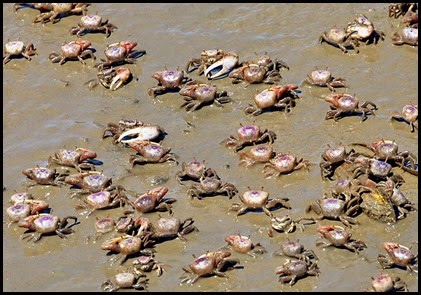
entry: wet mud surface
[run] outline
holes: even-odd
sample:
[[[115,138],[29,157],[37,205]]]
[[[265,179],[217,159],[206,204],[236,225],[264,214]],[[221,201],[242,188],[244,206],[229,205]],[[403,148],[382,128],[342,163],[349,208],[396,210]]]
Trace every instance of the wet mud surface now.
[[[395,140],[401,151],[411,151],[418,157],[418,132],[411,133],[408,124],[389,120],[391,114],[410,103],[418,104],[418,47],[391,45],[391,34],[402,26],[399,21],[388,17],[387,4],[203,4],[93,4],[88,9],[91,14],[96,12],[118,27],[107,40],[102,33],[88,34],[82,38],[91,41],[97,58],[102,58],[106,45],[128,39],[138,42],[137,48],[148,52],[129,67],[135,77],[130,83],[114,92],[99,86],[90,91],[85,82],[96,77],[95,62],[87,58],[85,67],[78,61],[70,61],[62,65],[50,63],[49,52],[59,51],[62,42],[76,39],[68,31],[79,22],[80,16],[63,17],[57,24],[31,24],[38,11],[28,8],[21,9],[14,15],[11,3],[3,5],[3,44],[16,38],[34,44],[39,54],[29,62],[23,58],[14,59],[3,66],[3,186],[3,291],[100,291],[101,283],[131,264],[130,260],[121,266],[112,263],[113,256],[100,249],[101,243],[116,233],[106,234],[95,243],[86,243],[85,238],[94,233],[95,219],[107,216],[117,218],[123,214],[123,209],[98,210],[87,218],[85,210],[75,209],[79,199],[69,197],[70,187],[36,186],[28,188],[35,198],[46,200],[56,216],[76,215],[81,223],[73,227],[76,232],[62,239],[55,235],[44,237],[36,243],[19,240],[24,230],[9,222],[5,209],[12,194],[25,191],[28,181],[21,171],[27,168],[46,165],[48,157],[61,148],[85,147],[98,152],[97,160],[104,163],[96,168],[131,192],[143,193],[156,186],[154,179],[167,178],[168,196],[178,200],[172,204],[174,216],[183,220],[192,216],[199,231],[188,234],[185,242],[177,239],[160,243],[155,246],[157,260],[169,266],[160,278],[153,272],[147,274],[150,291],[360,291],[370,287],[371,279],[382,272],[376,256],[384,252],[380,243],[389,241],[408,246],[418,241],[418,211],[412,212],[404,219],[390,225],[373,220],[362,214],[356,217],[360,224],[351,230],[354,239],[363,240],[368,247],[358,255],[345,249],[315,247],[317,225],[308,225],[304,232],[282,233],[275,232],[272,238],[268,236],[269,219],[262,211],[251,211],[239,216],[229,209],[233,202],[239,202],[239,196],[230,199],[224,195],[192,200],[186,195],[191,183],[180,185],[175,177],[182,163],[196,159],[215,169],[223,181],[234,184],[241,193],[247,190],[264,188],[274,198],[289,198],[290,210],[283,208],[271,211],[276,216],[288,213],[294,218],[306,216],[305,209],[308,203],[320,198],[331,188],[332,182],[321,180],[319,166],[322,152],[330,145],[370,142],[381,139]],[[220,107],[211,105],[189,113],[180,106],[184,99],[177,93],[168,93],[151,98],[146,91],[158,83],[150,75],[166,67],[170,69],[183,68],[192,57],[199,57],[202,50],[215,48],[238,52],[241,61],[254,58],[256,53],[267,52],[271,57],[284,60],[291,69],[281,69],[281,84],[297,84],[300,98],[289,114],[279,111],[267,112],[255,117],[246,116],[244,109],[258,92],[269,87],[264,84],[232,84],[229,78],[212,81],[219,91],[227,91],[233,101]],[[301,169],[275,179],[264,179],[262,163],[246,168],[239,165],[239,156],[219,142],[236,133],[240,125],[255,124],[278,134],[273,146],[276,152],[289,152],[310,162],[309,170]],[[134,119],[160,125],[167,133],[162,144],[171,148],[180,162],[138,165],[128,172],[128,160],[133,151],[101,138],[105,125],[122,119]],[[224,236],[239,233],[265,246],[267,253],[254,257],[231,251],[233,257],[239,258],[241,267],[227,272],[228,278],[214,276],[200,279],[193,285],[180,284],[183,269],[196,257],[208,251],[215,251],[226,245]],[[345,78],[349,88],[337,89],[336,93],[347,93],[375,103],[379,109],[363,123],[358,116],[343,117],[338,122],[323,119],[330,106],[323,99],[330,94],[329,89],[309,85],[303,82],[315,67],[328,68],[334,76]],[[346,54],[339,49],[318,41],[320,34],[334,26],[343,27],[359,13],[364,13],[386,37],[376,45],[361,45],[359,55],[352,51]],[[280,283],[274,269],[284,263],[285,257],[271,256],[287,239],[298,240],[318,255],[320,275],[302,278],[292,287]],[[418,178],[393,167],[393,173],[401,174],[405,182],[400,188],[418,209]],[[410,291],[418,291],[418,273],[409,274],[405,270],[393,268],[382,271],[406,281]],[[339,221],[320,220],[321,225],[342,225]],[[206,79],[193,72],[188,76],[206,83]],[[146,213],[146,217],[154,221],[159,213]],[[418,253],[418,245],[412,249]]]

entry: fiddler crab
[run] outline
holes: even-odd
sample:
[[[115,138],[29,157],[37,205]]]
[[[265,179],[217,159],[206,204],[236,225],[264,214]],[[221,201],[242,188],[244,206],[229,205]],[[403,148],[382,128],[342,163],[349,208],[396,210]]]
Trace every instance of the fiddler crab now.
[[[230,257],[232,252],[226,251],[221,250],[219,251],[209,251],[197,257],[193,255],[194,260],[186,267],[182,267],[185,272],[192,275],[190,276],[182,276],[181,279],[182,279],[181,283],[187,282],[189,284],[194,284],[199,278],[214,275],[221,277],[229,278],[224,271],[233,269],[236,264],[240,263],[239,259]]]
[[[418,46],[418,28],[417,28],[405,27],[407,28],[403,28],[400,32],[394,32],[391,38],[392,38],[392,44],[395,45],[402,45],[406,44],[412,46]]]
[[[132,64],[136,63],[136,58],[143,56],[147,52],[144,50],[138,50],[134,49],[139,43],[128,40],[122,41],[108,45],[104,52],[106,59],[101,59],[102,62],[95,65],[96,68],[102,69],[127,63]]]
[[[104,131],[102,139],[111,136],[112,136],[114,144],[121,143],[126,144],[135,143],[139,143],[147,141],[157,141],[161,139],[165,134],[165,130],[160,126],[155,124],[145,123],[141,122],[137,120],[120,120],[117,124],[112,122],[108,123],[107,127]]]
[[[105,176],[102,172],[96,171],[89,171],[87,172],[83,172],[69,175],[65,177],[64,182],[72,186],[75,186],[74,195],[90,194],[102,191],[111,191],[117,188],[112,183],[112,178]]]
[[[392,165],[382,160],[373,159],[373,158],[362,155],[358,155],[353,161],[353,178],[358,178],[363,175],[364,175],[377,182],[380,180],[385,180],[393,174],[391,170],[393,169]]]
[[[29,61],[31,60],[31,56],[36,55],[37,55],[36,50],[33,44],[31,43],[30,43],[26,45],[21,41],[17,40],[15,41],[10,41],[5,44],[3,56],[3,64],[4,64],[8,63],[11,59],[13,57],[18,57],[22,56],[28,60]]]
[[[274,217],[270,210],[274,208],[279,208],[284,207],[288,209],[292,208],[288,205],[289,198],[277,198],[273,199],[269,198],[270,194],[262,189],[258,190],[253,190],[249,187],[247,188],[250,189],[244,192],[245,193],[239,195],[240,199],[242,203],[233,203],[230,209],[237,212],[237,216],[244,214],[249,210],[262,210],[268,217]]]
[[[359,41],[354,38],[352,38],[352,34],[356,31],[351,31],[349,32],[345,29],[341,29],[334,27],[336,28],[333,28],[328,31],[326,31],[320,36],[319,41],[321,43],[325,42],[333,46],[340,48],[343,52],[343,53],[347,53],[348,49],[352,48],[356,53],[360,53],[357,47],[359,46]]]
[[[397,267],[402,269],[406,269],[409,272],[418,272],[418,254],[414,254],[411,250],[412,246],[408,248],[408,247],[392,242],[382,242],[382,247],[387,253],[387,255],[382,254],[378,254],[377,259],[383,269],[388,268]]]
[[[91,42],[84,40],[75,40],[77,41],[72,41],[68,43],[64,42],[61,47],[61,53],[51,52],[49,56],[49,60],[53,63],[59,63],[59,66],[63,64],[68,60],[79,60],[83,65],[87,65],[83,58],[89,57],[88,56],[94,60],[97,59],[93,52],[93,50],[88,48],[91,46]]]
[[[360,208],[359,204],[360,200],[359,196],[355,197],[353,196],[349,199],[342,200],[341,198],[333,197],[329,197],[325,195],[323,198],[310,203],[305,210],[306,213],[313,211],[320,216],[316,218],[320,220],[325,219],[336,220],[340,220],[345,226],[352,227],[352,225],[358,224],[358,221],[352,217],[358,214]]]
[[[227,235],[224,240],[228,243],[228,245],[232,247],[233,250],[239,253],[244,253],[249,255],[253,257],[257,254],[261,255],[262,254],[267,253],[267,250],[259,243],[253,243],[249,236],[245,236],[240,234],[230,234],[232,235]]]
[[[83,84],[88,85],[89,89],[91,90],[100,84],[106,88],[114,91],[129,83],[133,78],[131,70],[127,67],[122,67],[116,68],[112,67],[106,70],[102,69],[98,69],[97,79],[91,79]]]
[[[125,271],[119,273],[115,275],[113,279],[108,279],[101,284],[101,290],[105,292],[114,292],[120,289],[128,289],[143,290],[148,291],[147,286],[148,288],[148,283],[149,279],[144,279],[145,275],[137,274],[129,271]]]
[[[359,107],[360,100],[355,95],[343,94],[335,94],[325,98],[326,102],[330,103],[330,107],[331,111],[326,112],[325,120],[332,119],[338,121],[341,115],[357,114],[361,114],[361,123],[367,119],[367,114],[375,115],[373,110],[377,110],[377,105],[370,101],[366,101]]]
[[[252,59],[251,62],[253,64],[257,64],[257,65],[265,67],[268,71],[274,71],[272,70],[278,71],[283,68],[285,68],[289,71],[289,67],[288,65],[285,61],[275,58],[277,59],[273,59],[265,52],[264,54],[260,55],[256,52],[254,53],[258,56],[257,57]]]
[[[257,163],[265,163],[272,159],[276,154],[273,149],[272,144],[260,144],[262,145],[257,145],[252,147],[250,150],[246,151],[238,151],[238,154],[240,158],[239,165],[243,165],[247,168]]]
[[[300,240],[292,241],[288,238],[288,240],[287,241],[280,244],[280,249],[275,251],[272,255],[279,256],[285,256],[302,260],[309,260],[313,259],[317,261],[318,259],[317,255],[315,254],[313,250],[305,249],[303,245],[298,241]]]
[[[307,276],[318,276],[320,272],[319,268],[316,262],[303,258],[296,260],[292,260],[288,259],[283,265],[276,267],[275,274],[280,275],[279,280],[282,284],[289,283],[290,286],[293,286],[298,280]]]
[[[391,115],[390,119],[393,119],[399,121],[403,121],[409,124],[410,127],[410,131],[414,133],[415,129],[418,130],[418,106],[413,104],[408,104],[403,107],[401,112],[396,112]]]
[[[273,228],[268,231],[268,235],[273,238],[273,233],[272,229],[273,229],[278,232],[293,233],[297,227],[298,227],[302,233],[304,231],[305,225],[313,224],[315,223],[315,219],[311,217],[302,217],[296,220],[294,220],[289,216],[291,215],[285,214],[287,215],[277,216],[272,216],[270,223],[271,223],[271,228]],[[312,222],[308,222],[301,224],[299,223],[303,220],[307,220]]]
[[[117,140],[123,132],[134,128],[139,127],[144,125],[144,123],[136,119],[122,119],[116,123],[112,122],[109,122],[102,135],[102,139],[109,137],[112,137],[113,141],[112,141],[115,145],[117,142]]]
[[[34,183],[29,185],[30,186],[37,185],[47,185],[60,186],[65,183],[65,179],[68,175],[68,173],[60,173],[56,172],[56,169],[50,169],[45,167],[41,167],[37,165],[35,168],[31,168],[25,169],[22,172],[26,177],[33,181],[34,181]]]
[[[146,272],[150,272],[154,270],[155,270],[158,277],[162,275],[165,270],[165,266],[167,266],[166,264],[162,263],[159,262],[154,259],[154,255],[150,255],[143,255],[139,257],[138,257],[134,260],[133,261],[134,270],[137,272],[142,272],[140,273]]]
[[[162,146],[158,143],[153,142],[149,141],[134,142],[130,142],[129,146],[137,152],[137,153],[130,156],[129,161],[132,169],[135,164],[156,163],[170,162],[174,162],[178,164],[177,158],[175,154],[171,153],[171,148]]]
[[[96,217],[96,220],[94,224],[95,232],[95,234],[87,236],[85,239],[86,244],[87,243],[91,240],[95,242],[104,234],[108,233],[113,231],[116,224],[113,218],[112,218],[108,216],[106,217],[100,218]]]
[[[182,170],[177,172],[175,176],[178,182],[182,185],[183,185],[182,181],[188,180],[199,181],[203,174],[206,177],[211,177],[217,175],[215,170],[212,168],[207,168],[204,159],[202,162],[198,161],[197,161],[195,157],[192,161],[184,162],[182,164]]]
[[[133,203],[134,208],[142,213],[147,213],[157,211],[168,211],[172,214],[171,204],[177,200],[174,198],[164,198],[168,191],[168,187],[160,186],[147,191],[143,194],[136,194],[136,199]]]
[[[185,68],[186,72],[189,73],[197,69],[198,71],[197,73],[199,76],[203,74],[207,67],[213,64],[224,57],[224,51],[220,49],[209,49],[207,50],[202,50],[200,58],[193,58],[189,60]]]
[[[235,196],[238,192],[237,188],[231,183],[223,183],[220,178],[216,173],[216,171],[212,170],[205,170],[208,172],[203,173],[199,179],[199,184],[193,184],[190,188],[187,193],[191,199],[197,197],[199,200],[207,196],[213,196],[222,194],[226,194],[230,199]]]
[[[228,76],[231,71],[239,65],[239,57],[237,53],[233,52],[228,52],[223,55],[223,57],[209,66],[208,66],[204,72],[204,76],[208,78],[209,79],[220,79],[225,77]],[[218,71],[215,73],[213,72]]]
[[[14,8],[15,14],[21,6],[31,7],[40,11],[41,13],[34,18],[32,22],[35,23],[42,22],[40,23],[44,24],[48,22],[52,22],[53,24],[58,22],[62,16],[66,15],[70,15],[87,14],[87,7],[91,4],[87,3],[15,3]]]
[[[189,81],[183,85],[179,91],[179,94],[183,96],[185,102],[179,107],[185,107],[186,111],[190,112],[201,108],[201,107],[215,103],[217,106],[222,107],[224,104],[232,101],[227,92],[223,91],[219,93],[217,91],[217,87],[213,85],[204,84],[196,81]]]
[[[184,84],[192,80],[184,74],[186,73],[178,67],[174,70],[170,70],[165,66],[164,70],[153,73],[151,77],[158,81],[158,85],[154,87],[148,89],[149,96],[155,97],[170,91],[174,91],[179,92]]]
[[[95,151],[85,148],[77,148],[74,150],[64,149],[60,149],[56,152],[54,156],[50,156],[48,160],[49,164],[55,164],[74,168],[80,172],[84,169],[95,170],[95,165],[88,161],[97,157],[97,153]]]
[[[322,87],[327,87],[331,91],[335,91],[334,88],[345,87],[347,87],[345,83],[345,79],[341,78],[334,78],[331,73],[327,68],[323,70],[319,69],[316,66],[316,69],[311,72],[311,73],[307,75],[307,79],[304,81],[311,85],[314,85]]]
[[[80,21],[77,26],[72,27],[70,30],[70,34],[79,37],[91,32],[102,32],[106,34],[107,39],[117,28],[114,24],[108,23],[108,19],[103,20],[102,17],[96,14],[90,14],[82,16]]]
[[[316,246],[323,245],[323,247],[333,246],[339,248],[345,248],[357,254],[361,251],[368,247],[366,245],[363,241],[358,240],[358,241],[351,238],[352,234],[345,231],[342,227],[338,226],[326,225],[328,226],[320,226],[317,228],[317,232],[323,235],[316,240]]]
[[[269,178],[273,177],[276,178],[283,174],[288,174],[300,169],[304,168],[308,170],[308,166],[311,165],[309,161],[302,158],[298,158],[294,156],[289,153],[277,153],[273,158],[269,160],[270,161],[263,166],[263,171],[265,178]]]
[[[159,218],[157,219],[155,223],[151,223],[149,232],[146,232],[150,239],[155,241],[159,240],[163,241],[173,239],[178,237],[181,240],[185,242],[186,240],[185,235],[189,234],[195,230],[198,231],[198,228],[193,224],[194,222],[193,218],[187,218],[183,220],[172,216],[172,212],[168,217],[163,217],[158,214]]]
[[[408,292],[407,284],[398,276],[395,277],[395,279],[392,279],[390,275],[381,273],[379,276],[375,277],[371,277],[372,281],[371,282],[372,289],[367,289],[363,291],[367,292],[392,292],[403,291]]]
[[[269,84],[273,84],[281,79],[280,73],[276,70],[268,71],[266,67],[257,64],[249,63],[243,63],[243,65],[239,67],[232,70],[228,75],[229,78],[232,78],[232,84],[237,84],[244,81],[250,84],[261,83]]]
[[[23,235],[22,239],[30,238],[28,241],[32,239],[34,243],[41,239],[41,236],[55,233],[61,238],[66,238],[66,235],[75,232],[71,227],[78,223],[77,221],[77,217],[73,216],[68,216],[61,219],[58,217],[50,214],[44,213],[40,213],[42,214],[31,215],[19,220],[18,222],[18,226],[35,232]],[[68,220],[71,219],[75,222],[69,225],[68,224]]]
[[[295,90],[299,87],[297,85],[291,84],[284,85],[286,86],[277,85],[264,90],[256,95],[255,95],[254,99],[255,107],[253,104],[249,104],[244,110],[247,115],[257,116],[263,113],[264,111],[272,109],[282,109],[286,112],[290,112],[295,105],[295,99],[300,98]]]
[[[346,161],[348,161],[348,158],[356,152],[352,149],[347,152],[345,147],[341,143],[338,145],[332,146],[328,143],[328,148],[321,154],[322,160],[319,165],[321,170],[321,176],[323,179],[330,178],[334,173],[336,168]]]
[[[134,217],[133,215],[126,215],[130,213],[126,211],[124,213],[125,215],[118,218],[115,225],[115,229],[116,231],[121,233],[125,233],[129,235],[141,236],[145,234],[148,229],[149,231],[151,222],[148,218],[142,216],[138,217]]]
[[[26,199],[14,202],[13,201],[13,205],[7,208],[6,212],[11,222],[17,222],[22,219],[31,215],[35,215],[50,210],[48,202],[41,200],[29,199]]]
[[[346,28],[346,32],[351,34],[350,37],[355,40],[360,41],[366,44],[370,44],[372,43],[377,44],[379,40],[384,40],[385,35],[382,31],[375,29],[373,23],[363,14],[361,14],[356,16],[352,22],[349,22]]]
[[[227,147],[233,147],[236,153],[242,149],[246,146],[261,143],[268,142],[272,144],[276,138],[276,133],[267,129],[263,130],[257,125],[249,125],[243,126],[241,123],[241,128],[237,129],[237,134],[238,138],[236,138],[232,135],[226,139],[221,142]]]

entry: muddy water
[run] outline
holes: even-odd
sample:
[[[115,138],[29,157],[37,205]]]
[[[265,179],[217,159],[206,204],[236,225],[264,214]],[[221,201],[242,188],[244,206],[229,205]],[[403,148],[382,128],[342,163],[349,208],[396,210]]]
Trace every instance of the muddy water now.
[[[199,231],[188,234],[186,243],[178,239],[156,244],[156,259],[169,266],[161,277],[149,272],[149,291],[360,291],[370,287],[371,277],[379,275],[381,270],[376,258],[382,252],[381,242],[392,241],[408,246],[418,240],[418,213],[412,213],[392,226],[369,219],[363,214],[357,217],[361,224],[352,230],[353,238],[364,241],[368,247],[360,256],[343,249],[316,247],[316,225],[308,226],[304,232],[277,233],[268,238],[269,220],[263,212],[251,212],[237,217],[229,208],[238,198],[229,199],[224,195],[201,199],[188,199],[187,192],[191,184],[181,185],[173,177],[181,168],[181,163],[197,158],[216,170],[224,182],[231,182],[241,192],[262,187],[274,197],[290,198],[291,209],[289,213],[294,219],[304,216],[306,204],[323,195],[332,184],[321,180],[318,163],[328,144],[348,144],[355,141],[371,142],[382,138],[395,140],[401,151],[411,151],[417,155],[418,133],[410,133],[408,124],[388,120],[391,114],[402,109],[405,104],[418,102],[418,50],[410,46],[392,46],[390,37],[393,31],[399,29],[399,21],[388,19],[387,4],[188,4],[93,4],[88,10],[107,19],[119,28],[106,40],[103,34],[89,34],[83,37],[91,42],[98,58],[102,57],[106,45],[128,39],[138,41],[137,49],[144,49],[148,53],[129,66],[135,77],[130,84],[114,92],[100,86],[91,91],[83,83],[95,77],[94,61],[88,59],[86,67],[77,61],[59,66],[48,61],[49,52],[60,50],[61,42],[75,39],[67,31],[79,21],[79,16],[66,17],[56,24],[32,25],[31,21],[37,14],[36,10],[24,8],[14,15],[11,4],[3,4],[3,44],[15,38],[35,44],[38,54],[29,62],[24,59],[14,59],[3,67],[3,183],[6,189],[3,193],[4,208],[10,206],[8,201],[13,193],[25,191],[27,182],[21,170],[46,164],[48,157],[60,148],[87,147],[96,151],[98,160],[103,162],[99,169],[132,192],[142,193],[153,187],[153,179],[160,177],[167,178],[168,196],[178,199],[173,205],[174,215],[181,219],[192,217]],[[54,236],[45,237],[36,243],[19,240],[24,230],[13,224],[9,226],[5,208],[3,214],[3,291],[100,291],[101,283],[129,265],[130,260],[121,266],[112,263],[113,257],[100,249],[100,244],[111,235],[102,238],[96,243],[85,243],[85,237],[94,233],[93,225],[96,219],[107,215],[116,218],[122,215],[122,209],[98,211],[86,218],[83,211],[74,208],[80,200],[69,197],[70,187],[35,186],[28,189],[35,197],[48,201],[57,216],[77,215],[80,221],[73,234],[64,239]],[[191,57],[199,57],[202,50],[215,48],[237,52],[242,60],[252,59],[256,53],[267,52],[271,57],[284,60],[291,70],[282,69],[282,83],[298,84],[301,98],[290,113],[268,112],[254,118],[246,116],[243,111],[257,92],[267,89],[267,85],[232,84],[228,78],[212,82],[221,91],[226,90],[234,101],[221,108],[213,104],[191,113],[180,107],[184,99],[177,93],[169,93],[152,98],[146,92],[158,83],[150,76],[157,70],[183,68]],[[290,152],[311,162],[309,171],[302,170],[274,179],[264,179],[261,165],[245,168],[238,165],[239,157],[219,142],[236,132],[240,125],[253,123],[276,132],[278,136],[273,148],[278,152]],[[178,156],[179,164],[171,163],[136,165],[131,172],[127,171],[128,159],[132,151],[112,144],[109,139],[101,140],[102,126],[122,119],[135,119],[162,126],[167,134],[163,142]],[[227,272],[229,278],[213,277],[199,279],[194,285],[180,284],[180,277],[195,255],[217,250],[225,245],[224,236],[237,233],[249,236],[255,243],[260,242],[267,250],[266,254],[254,257],[233,252],[232,256],[240,259],[240,268]],[[337,122],[323,119],[329,106],[323,99],[330,91],[326,88],[311,87],[303,83],[307,74],[316,67],[329,67],[335,77],[345,78],[349,88],[341,90],[378,104],[378,111],[363,123],[358,116],[345,117]],[[322,32],[335,26],[342,27],[358,13],[364,13],[387,37],[377,45],[361,46],[359,55],[352,51],[348,55],[325,43],[319,44],[318,39]],[[306,248],[314,250],[319,258],[320,275],[299,280],[293,287],[280,283],[273,270],[285,261],[285,257],[273,257],[272,253],[288,238],[300,240]],[[418,207],[418,178],[394,168],[394,172],[402,175],[406,181],[400,189]],[[408,285],[409,291],[418,291],[418,273],[410,274],[394,267],[383,271],[393,277],[400,276]],[[284,208],[272,212],[277,216],[287,213]],[[336,221],[321,220],[320,224],[341,224]],[[156,212],[146,215],[153,221],[158,217]],[[189,77],[205,80],[194,72]]]

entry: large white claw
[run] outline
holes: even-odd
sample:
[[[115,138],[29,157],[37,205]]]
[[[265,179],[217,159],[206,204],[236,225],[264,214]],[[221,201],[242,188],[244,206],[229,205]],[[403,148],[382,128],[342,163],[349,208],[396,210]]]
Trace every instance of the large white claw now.
[[[158,126],[152,125],[144,125],[146,126],[135,127],[137,128],[130,129],[122,133],[117,140],[117,142],[120,142],[128,144],[130,143],[137,142],[152,140],[156,138],[160,135],[161,131],[161,130]]]
[[[130,78],[131,74],[131,72],[129,68],[125,67],[122,67],[116,70],[116,74],[114,78],[112,80],[109,87],[112,91],[114,91],[118,89]]]
[[[211,65],[205,70],[204,75],[210,79],[221,78],[225,76],[233,69],[238,65],[239,59],[239,55],[234,52],[227,52],[222,59],[216,62]],[[212,70],[219,68],[220,66],[221,68],[217,73],[211,74]]]

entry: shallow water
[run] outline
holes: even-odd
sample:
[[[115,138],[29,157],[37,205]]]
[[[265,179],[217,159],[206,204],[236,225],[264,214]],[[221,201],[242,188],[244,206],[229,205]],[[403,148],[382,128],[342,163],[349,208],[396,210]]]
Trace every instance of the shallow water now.
[[[388,19],[386,3],[358,4],[354,3],[288,4],[205,4],[189,3],[167,4],[94,4],[89,7],[89,13],[97,13],[119,28],[107,39],[101,34],[88,34],[82,38],[91,41],[97,58],[101,58],[106,45],[128,39],[138,41],[137,49],[144,49],[148,53],[129,66],[135,78],[123,88],[113,92],[100,86],[90,91],[84,83],[96,76],[93,61],[88,59],[86,67],[77,61],[59,66],[48,61],[48,53],[59,50],[63,41],[73,40],[68,31],[79,22],[79,16],[64,17],[56,24],[31,24],[38,11],[24,7],[14,14],[10,3],[3,5],[3,44],[16,38],[36,46],[38,54],[29,61],[15,58],[3,67],[3,186],[3,202],[5,209],[12,193],[25,191],[27,180],[21,170],[45,163],[60,148],[86,147],[95,150],[103,164],[98,169],[128,190],[142,193],[153,187],[151,180],[159,176],[167,177],[168,196],[178,199],[173,205],[174,216],[183,220],[192,216],[199,231],[188,234],[186,243],[178,239],[156,244],[156,260],[169,265],[161,277],[148,273],[149,291],[358,291],[371,287],[371,276],[379,276],[381,270],[376,258],[382,252],[381,242],[392,241],[407,246],[418,241],[418,211],[391,226],[370,219],[363,214],[356,217],[361,224],[352,230],[353,238],[364,241],[368,247],[360,256],[343,249],[315,247],[318,236],[315,225],[308,226],[304,232],[276,233],[268,238],[269,220],[263,212],[252,212],[239,216],[229,210],[231,203],[239,201],[238,197],[215,196],[200,200],[187,198],[188,185],[179,185],[174,176],[181,168],[181,164],[195,158],[216,170],[224,182],[232,183],[242,192],[263,187],[273,197],[290,198],[290,215],[294,218],[303,217],[306,204],[323,196],[332,184],[321,180],[319,164],[322,153],[328,145],[349,144],[356,141],[369,142],[383,138],[395,140],[401,151],[410,151],[418,155],[418,132],[410,133],[408,124],[389,120],[390,115],[409,103],[418,104],[418,52],[416,47],[391,45],[391,33],[400,28],[399,20]],[[82,211],[74,208],[80,200],[69,197],[69,187],[34,186],[28,189],[36,198],[47,200],[57,216],[77,215],[81,223],[74,227],[75,233],[64,239],[54,236],[44,237],[36,243],[19,240],[24,230],[13,224],[8,226],[7,210],[3,209],[3,291],[100,291],[101,283],[131,263],[111,265],[111,258],[99,246],[109,236],[103,237],[96,243],[85,243],[85,237],[94,233],[94,220],[107,215],[116,218],[122,215],[122,209],[97,211],[86,218]],[[168,93],[152,98],[146,92],[158,84],[150,75],[166,67],[170,69],[183,68],[192,57],[199,57],[202,50],[216,48],[238,52],[241,61],[255,57],[255,53],[268,53],[271,57],[284,60],[291,68],[281,70],[283,84],[298,84],[301,98],[291,112],[267,112],[253,119],[242,112],[256,94],[269,86],[264,84],[232,84],[229,78],[213,81],[220,91],[226,90],[234,101],[220,108],[215,105],[207,106],[189,114],[180,106],[184,100],[176,93]],[[264,179],[261,164],[247,168],[238,165],[238,156],[219,142],[235,133],[241,124],[253,124],[276,132],[274,151],[290,152],[311,162],[308,172],[303,169],[275,179]],[[163,142],[178,158],[179,164],[169,163],[138,165],[129,173],[126,169],[132,150],[113,145],[110,139],[101,140],[102,126],[121,119],[135,119],[162,126],[167,134]],[[224,236],[238,233],[251,237],[255,243],[260,242],[268,252],[255,258],[232,251],[232,256],[240,259],[241,268],[227,272],[228,279],[215,276],[200,279],[193,285],[180,284],[180,277],[195,255],[217,250],[225,245]],[[357,116],[344,117],[337,122],[323,119],[329,106],[323,99],[331,91],[303,83],[310,71],[327,66],[334,76],[347,79],[348,89],[336,89],[339,93],[346,92],[377,104],[379,110],[362,123]],[[321,33],[335,26],[343,27],[359,13],[364,13],[387,37],[376,45],[361,46],[359,55],[352,51],[346,55],[332,45],[317,43]],[[272,253],[288,238],[300,240],[306,248],[314,250],[319,258],[320,276],[303,278],[291,287],[280,283],[273,270],[285,261],[285,257],[273,257]],[[406,179],[400,190],[418,207],[418,178],[394,167],[393,172],[401,175]],[[409,274],[404,270],[393,268],[382,271],[407,282],[410,291],[418,291],[418,273]],[[272,212],[277,216],[288,212],[283,208]],[[336,221],[322,220],[320,224],[341,224]],[[206,81],[193,72],[188,77]],[[153,221],[159,214],[151,213],[146,216]]]

